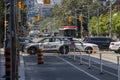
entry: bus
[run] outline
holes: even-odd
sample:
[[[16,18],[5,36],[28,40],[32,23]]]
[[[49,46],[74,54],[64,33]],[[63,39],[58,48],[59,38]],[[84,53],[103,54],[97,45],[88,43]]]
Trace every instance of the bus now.
[[[59,28],[59,32],[60,36],[72,37],[76,37],[76,33],[77,27],[75,26],[63,26],[63,28]]]

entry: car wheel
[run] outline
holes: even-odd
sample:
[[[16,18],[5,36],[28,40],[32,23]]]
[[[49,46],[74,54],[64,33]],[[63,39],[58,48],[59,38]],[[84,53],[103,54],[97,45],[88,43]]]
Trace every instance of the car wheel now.
[[[92,54],[92,50],[94,50],[90,47],[86,47],[88,48],[85,48],[86,53],[88,54]]]
[[[118,52],[120,55],[120,49],[119,47]]]
[[[118,50],[113,52],[118,53],[119,53]]]
[[[36,54],[37,52],[37,48],[32,47],[30,48],[29,48],[27,52],[32,55]]]
[[[24,52],[24,46],[22,46],[22,52]]]
[[[69,50],[70,49],[66,46],[62,46],[59,50],[60,53],[63,54],[68,54]]]

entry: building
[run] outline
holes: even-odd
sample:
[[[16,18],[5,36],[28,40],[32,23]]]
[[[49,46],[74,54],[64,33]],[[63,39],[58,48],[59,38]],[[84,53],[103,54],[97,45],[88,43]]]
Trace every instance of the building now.
[[[32,17],[37,17],[38,13],[39,14],[41,15],[41,19],[43,19],[47,17],[52,17],[51,11],[55,3],[56,4],[60,4],[61,2],[61,0],[51,0],[51,4],[49,5],[45,5],[43,4],[43,0],[25,0],[27,8],[27,12],[28,20],[30,20],[34,18]]]

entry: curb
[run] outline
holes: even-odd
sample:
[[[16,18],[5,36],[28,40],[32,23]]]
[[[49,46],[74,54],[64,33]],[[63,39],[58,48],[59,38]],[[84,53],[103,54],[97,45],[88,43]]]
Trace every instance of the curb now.
[[[22,52],[20,52],[20,61],[19,72],[19,76],[20,76],[19,80],[25,80],[25,71],[24,62],[22,54]]]

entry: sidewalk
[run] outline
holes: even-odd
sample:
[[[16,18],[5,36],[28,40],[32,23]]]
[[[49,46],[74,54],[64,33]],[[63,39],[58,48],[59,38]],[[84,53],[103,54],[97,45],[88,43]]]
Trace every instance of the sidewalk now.
[[[4,50],[0,48],[0,80],[4,80],[6,79],[2,76],[5,76],[5,63]],[[20,52],[20,64],[18,68],[19,70],[19,76],[20,76],[19,80],[25,80],[25,76],[24,67],[24,63],[23,58]]]

